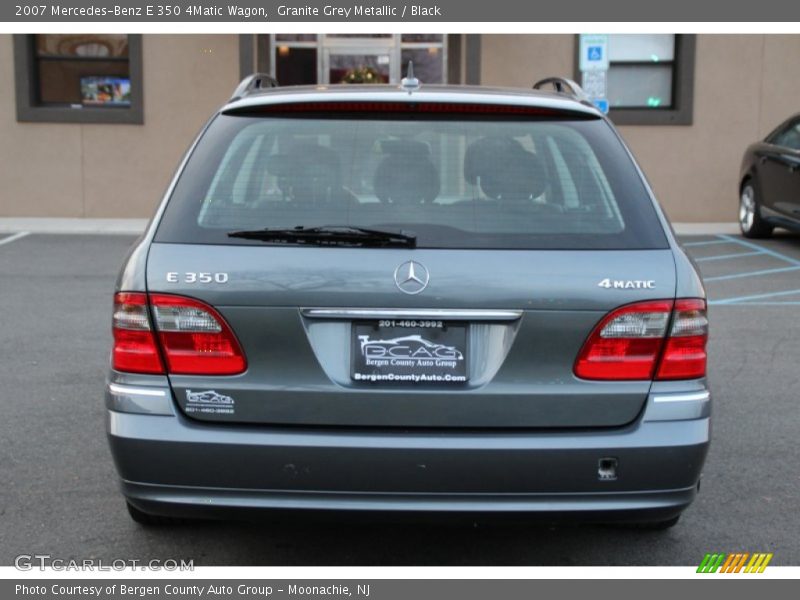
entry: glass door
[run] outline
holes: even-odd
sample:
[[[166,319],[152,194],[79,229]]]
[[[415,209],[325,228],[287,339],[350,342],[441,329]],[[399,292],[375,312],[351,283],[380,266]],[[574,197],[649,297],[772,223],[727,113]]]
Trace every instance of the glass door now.
[[[397,80],[397,74],[392,59],[392,50],[387,48],[329,47],[325,49],[322,73],[322,83],[331,84],[345,83],[362,84],[381,83],[386,84]]]
[[[404,75],[409,61],[413,59],[416,75],[425,83],[442,83],[446,82],[447,48],[444,34],[432,34],[276,34],[269,37],[269,67],[283,85],[357,83],[398,83]]]

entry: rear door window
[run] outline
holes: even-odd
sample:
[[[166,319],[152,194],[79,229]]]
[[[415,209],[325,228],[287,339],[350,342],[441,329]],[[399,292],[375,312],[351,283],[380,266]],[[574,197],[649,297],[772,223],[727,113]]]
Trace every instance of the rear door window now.
[[[176,186],[158,230],[156,241],[181,243],[265,244],[257,241],[229,238],[226,233],[236,230],[346,225],[415,233],[418,247],[443,248],[527,249],[664,248],[668,243],[638,171],[608,124],[599,119],[469,118],[462,116],[418,116],[367,113],[360,115],[247,116],[219,115],[200,140]]]

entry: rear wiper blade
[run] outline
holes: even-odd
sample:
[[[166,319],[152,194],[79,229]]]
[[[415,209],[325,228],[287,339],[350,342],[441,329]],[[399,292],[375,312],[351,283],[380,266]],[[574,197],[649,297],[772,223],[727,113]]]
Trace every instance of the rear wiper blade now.
[[[397,232],[344,225],[328,225],[324,226],[310,227],[299,226],[291,228],[266,228],[254,230],[247,230],[231,231],[227,235],[231,237],[271,242],[298,244],[329,245],[348,245],[378,247],[403,247],[414,248],[416,244],[416,235],[411,233]]]

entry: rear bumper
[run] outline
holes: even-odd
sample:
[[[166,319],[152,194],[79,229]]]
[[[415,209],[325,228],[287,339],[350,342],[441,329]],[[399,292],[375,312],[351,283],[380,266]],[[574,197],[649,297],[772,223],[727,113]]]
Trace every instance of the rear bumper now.
[[[685,509],[694,498],[709,443],[710,425],[707,409],[699,419],[648,421],[644,417],[625,429],[572,432],[483,432],[479,433],[316,430],[219,425],[195,422],[176,412],[171,415],[136,414],[108,410],[108,436],[126,499],[143,511],[161,515],[215,517],[248,510],[279,509],[533,513],[584,518],[649,520],[670,518]],[[601,479],[598,472],[599,461],[610,458],[617,461],[616,479]]]

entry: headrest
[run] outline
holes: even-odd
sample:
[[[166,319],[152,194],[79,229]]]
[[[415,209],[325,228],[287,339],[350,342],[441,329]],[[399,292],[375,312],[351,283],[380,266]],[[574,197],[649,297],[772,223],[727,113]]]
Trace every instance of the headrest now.
[[[340,181],[340,162],[337,153],[332,149],[315,144],[296,144],[288,148],[283,152],[270,156],[266,164],[267,171],[278,177],[295,179],[301,177],[306,177],[310,174],[317,177],[323,170],[327,177],[335,180],[338,185]]]
[[[412,140],[382,140],[380,144],[381,152],[385,155],[376,169],[373,184],[376,196],[383,202],[413,203],[432,202],[440,193],[440,181],[439,174],[430,157],[431,153],[428,144]]]
[[[472,143],[466,150],[464,161],[464,176],[467,182],[473,185],[479,184],[485,195],[496,200],[523,201],[542,195],[546,186],[546,173],[541,160],[538,155],[525,149],[520,142],[510,137],[498,137],[484,137]]]

